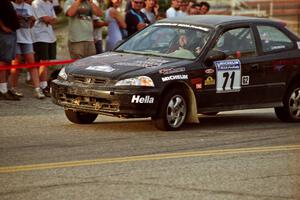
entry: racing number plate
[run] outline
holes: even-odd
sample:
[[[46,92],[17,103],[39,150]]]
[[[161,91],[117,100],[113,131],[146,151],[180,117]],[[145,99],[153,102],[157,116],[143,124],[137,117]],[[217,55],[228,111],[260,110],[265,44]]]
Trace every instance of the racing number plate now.
[[[216,89],[217,93],[235,92],[239,92],[241,88],[241,64],[239,60],[237,59],[232,59],[234,60],[229,60],[215,61],[214,63],[216,67],[217,77]]]

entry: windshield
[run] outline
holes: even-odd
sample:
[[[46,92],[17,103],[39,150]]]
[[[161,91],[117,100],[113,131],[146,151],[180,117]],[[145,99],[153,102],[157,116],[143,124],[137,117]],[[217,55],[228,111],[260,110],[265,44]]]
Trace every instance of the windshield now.
[[[131,38],[120,46],[114,51],[119,51],[131,53],[150,55],[166,57],[171,57],[185,59],[195,59],[199,55],[207,41],[209,33],[209,29],[201,27],[191,25],[181,24],[175,24],[157,23],[143,30]]]

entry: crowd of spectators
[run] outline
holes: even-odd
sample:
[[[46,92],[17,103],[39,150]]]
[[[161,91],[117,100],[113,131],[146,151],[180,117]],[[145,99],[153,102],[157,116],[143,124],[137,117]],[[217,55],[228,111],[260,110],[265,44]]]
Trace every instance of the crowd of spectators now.
[[[210,5],[206,2],[195,3],[195,0],[172,0],[170,8],[163,12],[159,12],[159,6],[156,0],[128,0],[125,11],[121,11],[122,0],[110,0],[106,10],[102,10],[103,1],[93,0],[66,0],[62,9],[59,5],[58,0],[1,0],[0,15],[0,66],[19,64],[23,62],[28,64],[38,62],[40,62],[40,67],[28,68],[28,76],[34,88],[33,93],[36,98],[42,99],[50,95],[48,81],[48,68],[43,66],[43,62],[56,59],[56,37],[52,27],[57,21],[56,13],[62,11],[69,18],[68,33],[68,46],[70,57],[74,59],[78,59],[112,50],[119,41],[128,37],[159,19],[192,15],[198,15],[205,14],[210,10]],[[0,70],[0,100],[19,100],[24,94],[18,90],[18,78],[19,70],[14,69],[8,70]],[[107,26],[107,32],[106,45],[103,44],[102,35],[102,27]]]

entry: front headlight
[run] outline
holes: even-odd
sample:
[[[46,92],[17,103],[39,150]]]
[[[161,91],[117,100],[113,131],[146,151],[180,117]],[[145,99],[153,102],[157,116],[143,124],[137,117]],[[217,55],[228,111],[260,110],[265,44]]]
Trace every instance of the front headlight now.
[[[115,85],[116,86],[141,86],[154,87],[154,84],[151,78],[146,76],[138,76],[140,77],[130,78],[118,81]]]
[[[65,71],[65,67],[63,67],[60,71],[58,75],[58,77],[63,78],[61,79],[67,80],[67,76],[68,77]]]

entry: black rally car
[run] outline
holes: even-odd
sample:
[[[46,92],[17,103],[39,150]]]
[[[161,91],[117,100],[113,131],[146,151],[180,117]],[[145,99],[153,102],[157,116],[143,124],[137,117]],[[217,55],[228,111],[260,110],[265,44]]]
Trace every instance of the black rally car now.
[[[300,121],[300,39],[286,28],[284,23],[271,21],[266,19],[234,16],[191,16],[182,18],[164,19],[142,30],[121,44],[113,51],[81,59],[62,69],[57,79],[53,81],[51,86],[53,102],[64,107],[67,118],[72,122],[81,124],[92,123],[99,114],[109,115],[128,118],[145,117],[151,117],[157,127],[162,130],[177,130],[186,122],[198,122],[198,114],[216,114],[221,111],[241,109],[274,107],[277,116],[281,121],[296,122]]]

